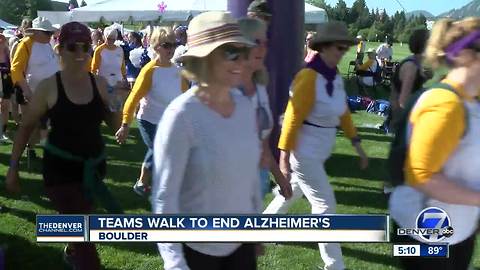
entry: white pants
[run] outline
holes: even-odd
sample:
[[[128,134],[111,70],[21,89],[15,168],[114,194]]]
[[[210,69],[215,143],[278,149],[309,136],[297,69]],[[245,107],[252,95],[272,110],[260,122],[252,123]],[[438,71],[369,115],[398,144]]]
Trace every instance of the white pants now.
[[[324,168],[324,163],[317,160],[309,159],[300,159],[293,162],[291,161],[291,166],[293,171],[291,180],[293,192],[293,196],[290,200],[286,200],[279,194],[273,199],[264,212],[264,214],[282,214],[287,212],[291,204],[296,200],[300,198],[303,192],[308,200],[312,207],[312,214],[333,214],[336,210],[336,202],[333,190],[328,181],[327,175]],[[319,249],[321,257],[325,264],[325,270],[343,270],[345,267],[343,260],[340,244],[336,243],[319,243]]]

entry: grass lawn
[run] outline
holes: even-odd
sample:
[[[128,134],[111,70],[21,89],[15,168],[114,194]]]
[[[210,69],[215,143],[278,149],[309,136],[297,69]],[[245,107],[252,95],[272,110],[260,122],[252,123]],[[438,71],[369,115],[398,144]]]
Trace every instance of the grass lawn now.
[[[333,155],[327,163],[327,171],[335,191],[338,204],[338,213],[360,214],[387,213],[387,201],[382,192],[382,181],[386,178],[385,159],[391,137],[378,133],[374,126],[382,121],[381,117],[363,112],[354,113],[353,117],[363,139],[363,144],[370,158],[370,166],[367,171],[358,170],[358,160],[349,142],[339,133],[336,147]],[[25,163],[22,163],[22,196],[12,197],[6,194],[3,185],[0,183],[0,205],[7,206],[10,210],[5,213],[0,213],[0,245],[6,248],[6,269],[32,270],[41,267],[48,270],[67,269],[62,260],[62,252],[63,244],[36,244],[35,239],[35,215],[53,213],[50,203],[44,194],[41,176],[41,164],[39,160],[34,163],[32,173],[25,172]],[[149,213],[149,203],[132,192],[132,186],[138,174],[145,148],[137,130],[134,126],[128,145],[118,146],[111,135],[112,131],[104,130],[109,159],[107,184],[127,212],[136,214]],[[130,269],[141,270],[162,269],[162,263],[154,244],[144,243],[97,244],[104,269]],[[288,245],[267,245],[266,255],[259,259],[259,269],[285,269],[304,270],[314,269],[321,264],[317,246],[312,244],[290,244]],[[349,269],[399,269],[395,260],[392,256],[391,244],[343,244],[343,251],[346,264]],[[4,180],[11,150],[11,145],[0,145],[0,182]],[[310,207],[305,199],[301,199],[292,206],[291,213],[310,213]],[[394,48],[395,58],[399,60],[408,54],[408,47],[395,44]],[[340,70],[345,74],[348,61],[354,59],[353,50],[347,54],[341,65]],[[480,249],[476,248],[475,266],[480,268]],[[357,92],[351,84],[346,84],[350,93]],[[386,95],[388,90],[381,90],[380,96]],[[368,44],[367,48],[375,47],[379,44]],[[271,201],[271,196],[267,196],[265,203]]]

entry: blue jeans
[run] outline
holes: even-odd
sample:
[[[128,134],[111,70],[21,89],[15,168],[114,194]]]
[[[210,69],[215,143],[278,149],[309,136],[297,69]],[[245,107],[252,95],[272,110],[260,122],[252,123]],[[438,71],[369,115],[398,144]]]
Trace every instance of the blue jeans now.
[[[138,125],[140,133],[144,142],[148,149],[147,150],[146,155],[145,153],[144,164],[145,168],[151,171],[153,167],[153,143],[157,127],[158,126],[148,121],[140,119],[138,119]]]
[[[269,192],[270,186],[270,177],[269,170],[262,168],[260,168],[260,182],[262,198],[264,198],[267,193]]]

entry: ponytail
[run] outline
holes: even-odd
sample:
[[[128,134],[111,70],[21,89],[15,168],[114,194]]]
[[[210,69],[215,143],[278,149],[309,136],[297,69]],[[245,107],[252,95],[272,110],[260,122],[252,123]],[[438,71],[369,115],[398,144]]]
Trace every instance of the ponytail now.
[[[432,65],[432,67],[436,68],[446,63],[445,52],[444,53],[445,48],[449,45],[446,41],[445,37],[446,33],[450,30],[455,20],[449,19],[441,19],[434,24],[430,37],[428,41],[426,49],[425,54],[426,61]]]

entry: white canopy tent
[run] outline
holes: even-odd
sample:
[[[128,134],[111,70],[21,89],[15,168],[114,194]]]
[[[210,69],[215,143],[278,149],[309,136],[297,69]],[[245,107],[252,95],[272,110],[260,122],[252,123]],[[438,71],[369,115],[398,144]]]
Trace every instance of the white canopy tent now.
[[[0,28],[8,29],[9,28],[16,28],[18,27],[5,21],[0,19]]]
[[[108,21],[126,21],[130,20],[137,21],[150,21],[158,19],[161,15],[163,21],[186,21],[189,17],[194,16],[202,12],[218,10],[222,11],[227,10],[227,0],[165,0],[161,1],[143,0],[101,0],[92,4],[66,12],[51,12],[39,11],[37,15],[46,17],[53,23],[63,24],[70,21],[91,22],[98,22],[102,18]],[[310,24],[314,24],[324,22],[328,19],[325,10],[318,8],[306,3],[305,6],[305,23]],[[162,12],[161,10],[161,3],[165,4]]]

